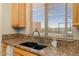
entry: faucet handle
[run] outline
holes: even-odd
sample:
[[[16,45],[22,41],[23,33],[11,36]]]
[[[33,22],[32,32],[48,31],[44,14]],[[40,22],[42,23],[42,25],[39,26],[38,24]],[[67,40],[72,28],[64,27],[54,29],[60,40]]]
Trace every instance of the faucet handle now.
[[[44,43],[44,40],[41,38],[39,38],[39,43]]]

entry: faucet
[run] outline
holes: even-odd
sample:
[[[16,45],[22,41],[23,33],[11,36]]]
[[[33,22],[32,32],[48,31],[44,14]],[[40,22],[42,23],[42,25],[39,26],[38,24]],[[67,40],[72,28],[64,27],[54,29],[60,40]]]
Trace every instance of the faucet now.
[[[39,43],[44,43],[44,39],[43,41],[40,37],[40,34],[38,30],[37,31],[37,27],[33,33],[32,32],[32,37],[36,31],[37,34],[38,32],[39,38]]]
[[[34,33],[38,33],[39,38],[40,36],[40,34],[38,30],[37,29],[36,27],[35,30],[32,34],[33,37]]]
[[[38,30],[37,29],[36,27],[35,30],[32,34],[33,37],[34,33],[38,33],[39,38],[40,36],[40,34]]]

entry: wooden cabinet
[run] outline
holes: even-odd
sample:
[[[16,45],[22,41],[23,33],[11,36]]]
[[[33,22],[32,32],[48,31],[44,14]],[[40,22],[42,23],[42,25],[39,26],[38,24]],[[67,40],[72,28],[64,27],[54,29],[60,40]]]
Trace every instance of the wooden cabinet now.
[[[12,26],[13,27],[14,27],[17,28],[15,27],[24,28],[26,25],[26,4],[24,3],[19,3],[17,4],[15,3],[11,5],[11,16],[12,22],[11,20]]]
[[[3,43],[2,44],[2,55],[5,56],[6,56],[6,54],[7,44]]]
[[[25,51],[21,49],[14,47],[13,51],[13,55],[16,56],[37,56],[37,55],[27,51]]]
[[[13,54],[11,55],[16,56],[39,56],[35,54],[21,49],[19,48],[14,47],[13,50]],[[2,55],[5,56],[7,55],[7,52],[6,52],[8,45],[6,43],[2,43]]]
[[[73,3],[72,6],[72,13],[73,25],[75,27],[79,27],[79,4],[75,3]]]
[[[78,28],[79,26],[79,2],[78,4]]]

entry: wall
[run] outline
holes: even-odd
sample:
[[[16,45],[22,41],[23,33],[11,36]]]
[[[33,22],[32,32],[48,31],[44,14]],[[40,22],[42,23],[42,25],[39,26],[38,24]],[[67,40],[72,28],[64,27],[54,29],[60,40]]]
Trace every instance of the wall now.
[[[2,39],[2,4],[0,4],[0,55],[1,57],[2,47],[1,41]]]
[[[2,38],[1,39],[2,35],[2,4],[0,4],[0,42]]]
[[[2,19],[2,34],[12,34],[17,32],[11,27],[11,12],[10,8],[11,10],[10,6],[12,5],[8,4],[4,3],[6,4],[3,4],[2,9],[3,7],[3,11],[2,14],[3,12]]]

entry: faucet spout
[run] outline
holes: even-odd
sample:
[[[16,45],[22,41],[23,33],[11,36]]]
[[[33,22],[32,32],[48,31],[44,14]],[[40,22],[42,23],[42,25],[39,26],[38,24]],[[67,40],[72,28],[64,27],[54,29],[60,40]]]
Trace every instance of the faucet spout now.
[[[35,30],[32,34],[33,37],[34,35],[34,33],[38,33],[39,38],[40,37],[40,33],[39,30],[38,32],[36,28]]]

